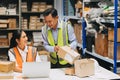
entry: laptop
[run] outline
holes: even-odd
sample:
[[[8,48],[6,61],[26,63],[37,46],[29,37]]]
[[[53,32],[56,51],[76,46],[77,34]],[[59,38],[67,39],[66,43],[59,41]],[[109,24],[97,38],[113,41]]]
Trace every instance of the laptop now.
[[[50,73],[50,62],[23,62],[22,75],[24,77],[35,77],[48,78]]]

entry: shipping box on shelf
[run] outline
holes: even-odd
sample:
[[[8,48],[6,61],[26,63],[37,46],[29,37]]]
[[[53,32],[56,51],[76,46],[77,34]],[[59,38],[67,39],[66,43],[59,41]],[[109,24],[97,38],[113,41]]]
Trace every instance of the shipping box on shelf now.
[[[68,46],[63,46],[59,48],[58,53],[57,53],[59,57],[67,61],[69,62],[67,63],[73,64],[75,60],[79,59],[80,58],[80,54],[76,52],[76,51],[72,49]]]
[[[108,55],[108,36],[104,34],[98,33],[97,32],[97,36],[95,38],[95,51],[96,53],[105,57],[109,56]]]
[[[109,28],[108,31],[108,40],[110,41],[114,41],[114,28]],[[120,42],[120,35],[119,37],[120,32],[120,28],[117,28],[117,42]]]
[[[7,20],[9,20],[9,28],[11,29],[15,29],[17,27],[17,23],[15,22],[17,22],[15,18],[11,18]]]
[[[0,19],[0,23],[4,23],[8,24],[9,23],[8,19]]]
[[[8,46],[9,44],[9,42],[7,38],[0,38],[0,46]]]
[[[83,59],[79,60],[76,60],[74,64],[75,68],[75,75],[79,77],[85,77],[89,76],[94,75],[95,71],[94,61],[90,59]]]
[[[0,28],[7,28],[7,24],[1,24],[0,22]]]
[[[13,70],[15,66],[15,62],[9,61],[0,61],[0,72],[8,72],[13,71]]]
[[[27,2],[22,2],[21,5],[21,11],[23,12],[27,12],[28,11],[27,8]]]
[[[44,2],[40,2],[39,8],[39,12],[42,12],[46,10],[47,4]]]
[[[114,42],[112,41],[108,41],[108,57],[112,59],[114,59]],[[117,49],[117,60],[120,60],[120,46],[118,44]]]

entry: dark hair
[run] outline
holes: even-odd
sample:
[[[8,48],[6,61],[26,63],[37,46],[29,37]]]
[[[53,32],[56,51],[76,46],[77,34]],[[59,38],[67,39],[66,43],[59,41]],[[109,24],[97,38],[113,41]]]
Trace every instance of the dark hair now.
[[[54,8],[49,8],[45,10],[43,14],[44,17],[49,15],[50,14],[51,14],[53,18],[54,17],[58,16],[57,10]]]
[[[17,45],[16,39],[20,39],[21,35],[23,30],[17,30],[13,32],[12,37],[10,41],[10,48],[16,47]]]

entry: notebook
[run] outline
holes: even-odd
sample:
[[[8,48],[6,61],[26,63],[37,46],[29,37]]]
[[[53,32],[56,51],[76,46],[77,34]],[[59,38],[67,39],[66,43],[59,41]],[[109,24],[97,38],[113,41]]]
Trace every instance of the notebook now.
[[[48,78],[50,73],[50,62],[23,62],[22,75],[24,77],[35,77]]]

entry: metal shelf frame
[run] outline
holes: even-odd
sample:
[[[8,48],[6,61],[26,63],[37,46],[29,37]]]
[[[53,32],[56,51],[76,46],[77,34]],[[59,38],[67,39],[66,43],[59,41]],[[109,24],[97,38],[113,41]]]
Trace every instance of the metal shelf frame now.
[[[86,33],[86,29],[85,31],[86,25],[84,18],[83,16],[82,25],[82,34],[83,44],[82,42],[83,49],[82,47],[83,51],[83,55],[85,55],[85,52],[86,52],[91,55],[99,58],[103,60],[113,64],[113,69],[114,73],[117,73],[117,63],[119,63],[120,61],[117,60],[117,45],[118,47],[117,39],[117,34],[118,22],[117,24],[118,18],[117,19],[118,15],[118,1],[120,0],[114,0],[114,59],[113,60],[102,56],[95,53],[90,53],[92,52],[85,51],[86,46],[86,35],[85,37]],[[83,5],[84,7],[84,4]]]
[[[118,25],[117,21],[118,9],[118,0],[114,0],[114,10],[115,8],[114,13],[115,14],[114,17],[115,21],[114,22],[114,62],[113,66],[114,70],[114,73],[117,73],[117,44],[118,46],[117,41],[117,29]]]

